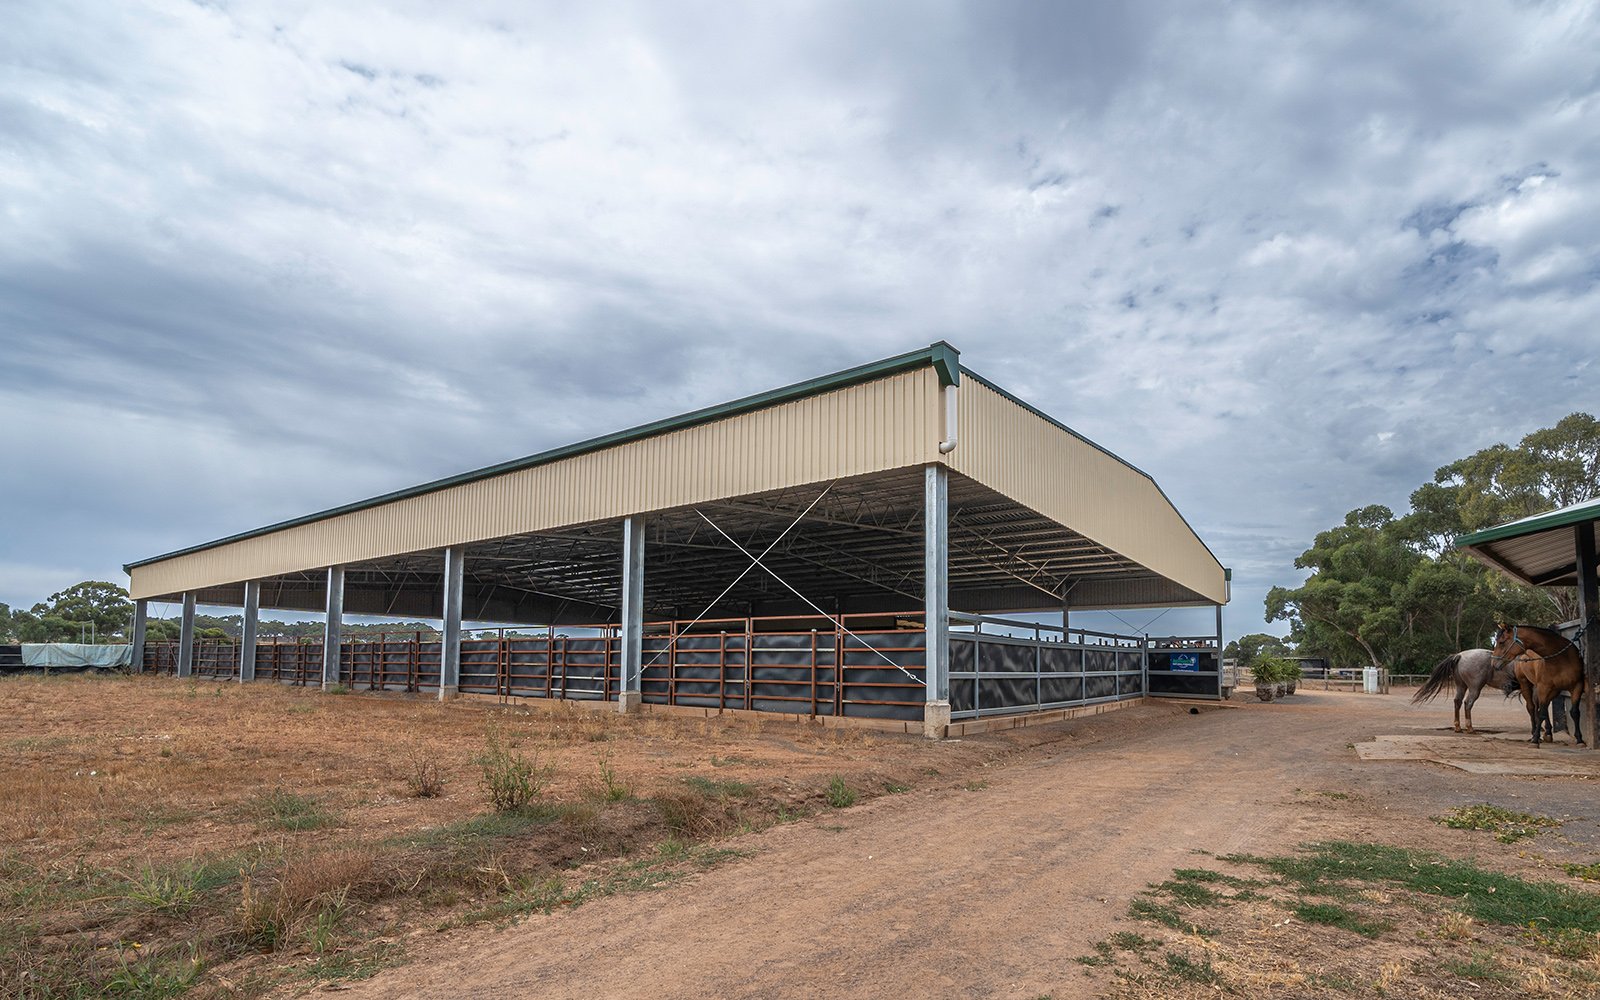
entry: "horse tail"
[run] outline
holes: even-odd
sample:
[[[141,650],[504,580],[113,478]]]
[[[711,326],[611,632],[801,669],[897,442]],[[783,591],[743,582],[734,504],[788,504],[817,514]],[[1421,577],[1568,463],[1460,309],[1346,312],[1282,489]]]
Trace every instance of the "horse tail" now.
[[[1428,678],[1413,696],[1413,704],[1432,699],[1442,690],[1446,683],[1454,679],[1457,666],[1461,655],[1457,653],[1446,657],[1437,664]]]

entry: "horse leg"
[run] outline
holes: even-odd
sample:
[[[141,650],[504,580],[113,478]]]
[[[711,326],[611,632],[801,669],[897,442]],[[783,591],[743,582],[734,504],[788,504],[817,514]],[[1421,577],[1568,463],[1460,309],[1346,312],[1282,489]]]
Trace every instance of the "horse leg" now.
[[[1571,703],[1570,714],[1575,743],[1579,746],[1586,746],[1581,725],[1579,703],[1580,699],[1577,693],[1569,693]]]
[[[1470,734],[1474,732],[1472,721],[1472,707],[1482,689],[1466,689],[1464,706],[1466,722],[1464,732]],[[1458,707],[1461,706],[1460,694],[1458,696]],[[1463,731],[1458,723],[1457,732]]]
[[[1538,703],[1537,691],[1528,691],[1527,708],[1530,717],[1532,733],[1530,742],[1536,747],[1540,746],[1541,726],[1541,709]]]
[[[1465,692],[1465,687],[1458,684],[1456,695],[1454,701],[1454,720],[1453,731],[1458,733],[1462,732],[1461,716],[1463,703],[1463,696]],[[1470,710],[1469,712],[1469,731],[1470,729]]]

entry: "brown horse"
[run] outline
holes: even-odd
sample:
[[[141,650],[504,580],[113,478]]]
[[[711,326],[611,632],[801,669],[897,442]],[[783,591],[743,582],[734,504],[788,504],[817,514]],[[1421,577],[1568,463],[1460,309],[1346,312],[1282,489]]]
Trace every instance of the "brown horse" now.
[[[1511,625],[1501,624],[1497,627],[1492,655],[1497,664],[1514,664],[1515,685],[1520,687],[1530,718],[1532,730],[1531,742],[1537,747],[1540,743],[1540,725],[1557,693],[1566,690],[1571,700],[1571,717],[1576,744],[1584,745],[1579,712],[1579,698],[1586,687],[1582,659],[1575,644],[1554,630],[1525,624]],[[1508,694],[1513,685],[1507,684]]]

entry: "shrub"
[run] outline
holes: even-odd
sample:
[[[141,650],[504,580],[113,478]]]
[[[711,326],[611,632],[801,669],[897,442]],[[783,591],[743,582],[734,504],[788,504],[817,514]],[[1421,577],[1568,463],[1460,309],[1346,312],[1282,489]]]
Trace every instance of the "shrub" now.
[[[409,770],[406,776],[407,789],[412,797],[421,798],[433,798],[442,794],[444,785],[443,776],[436,762],[419,750],[413,752],[409,758]]]
[[[846,808],[855,804],[857,796],[855,791],[848,786],[842,777],[838,775],[831,777],[827,792],[827,800],[829,805],[834,808]]]
[[[491,727],[486,734],[485,753],[478,759],[483,769],[482,784],[491,805],[497,812],[514,812],[524,809],[538,797],[549,780],[552,767],[539,765],[537,755],[529,756],[515,751],[506,744],[497,728]]]

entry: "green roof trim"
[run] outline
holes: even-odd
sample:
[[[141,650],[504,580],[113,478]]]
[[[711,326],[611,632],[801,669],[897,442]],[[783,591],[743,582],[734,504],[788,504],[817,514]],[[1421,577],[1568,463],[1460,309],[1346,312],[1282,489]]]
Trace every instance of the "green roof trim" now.
[[[939,341],[930,346],[931,362],[938,374],[941,386],[958,386],[960,376],[959,351],[944,341]]]
[[[1600,500],[1590,500],[1543,514],[1532,516],[1457,537],[1453,540],[1455,548],[1462,548],[1526,536],[1564,527],[1570,527],[1586,522],[1600,520]]]
[[[126,564],[123,571],[278,531],[508,473],[720,420],[741,414],[872,381],[914,369],[933,366],[942,385],[957,385],[961,371],[958,349],[941,340],[929,347],[620,431],[493,466],[483,468],[303,516]]]

